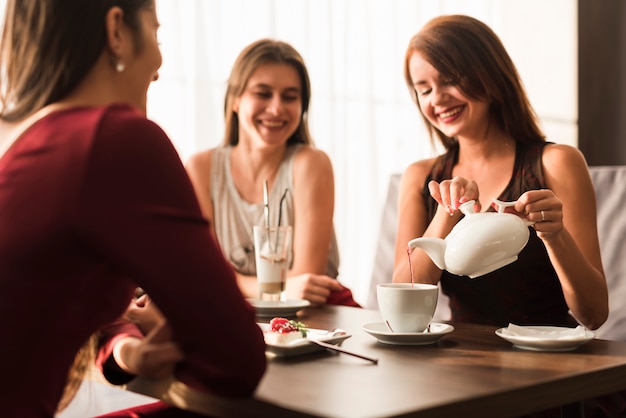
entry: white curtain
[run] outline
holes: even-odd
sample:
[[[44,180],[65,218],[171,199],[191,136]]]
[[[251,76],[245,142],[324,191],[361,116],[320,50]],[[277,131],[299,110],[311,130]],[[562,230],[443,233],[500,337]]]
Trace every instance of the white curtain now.
[[[341,254],[340,280],[352,289],[357,300],[365,303],[372,270],[381,213],[390,174],[403,171],[409,163],[434,154],[416,108],[403,81],[403,58],[409,39],[429,19],[440,14],[462,13],[474,16],[486,22],[499,34],[506,33],[513,41],[525,36],[528,30],[523,15],[514,15],[511,11],[522,10],[533,19],[542,7],[542,0],[501,2],[497,0],[253,0],[156,0],[162,27],[160,37],[164,59],[159,81],[150,88],[149,116],[161,124],[171,137],[184,161],[197,150],[218,145],[222,141],[224,87],[233,61],[243,47],[264,36],[288,41],[301,52],[309,69],[312,83],[312,99],[309,122],[316,145],[328,153],[334,165],[336,184],[335,223]],[[570,105],[568,117],[555,116],[553,123],[570,138],[562,138],[563,142],[572,141],[572,121],[575,128],[575,105]],[[575,10],[568,0],[557,1],[559,19],[568,18],[567,31],[575,24]],[[575,98],[575,67],[560,76],[559,81],[574,85],[571,94]],[[547,16],[545,31],[554,37],[554,16]],[[517,37],[512,36],[508,22],[518,22]],[[538,39],[537,43],[550,44],[546,39]],[[521,50],[530,45],[518,42]],[[566,58],[575,57],[575,48]],[[576,43],[573,37],[569,49]]]

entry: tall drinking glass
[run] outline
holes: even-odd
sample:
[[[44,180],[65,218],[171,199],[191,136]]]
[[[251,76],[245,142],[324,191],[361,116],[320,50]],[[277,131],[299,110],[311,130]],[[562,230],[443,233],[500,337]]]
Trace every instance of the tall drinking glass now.
[[[262,226],[254,226],[253,230],[255,246],[255,257],[257,277],[259,288],[259,299],[267,301],[281,301],[285,300],[285,291],[288,266],[287,262],[291,251],[292,241],[292,230],[291,226],[268,227]]]

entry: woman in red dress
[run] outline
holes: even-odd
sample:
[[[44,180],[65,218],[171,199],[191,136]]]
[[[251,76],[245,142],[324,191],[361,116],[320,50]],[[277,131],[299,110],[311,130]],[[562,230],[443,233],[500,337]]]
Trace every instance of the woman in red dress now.
[[[7,0],[0,50],[0,336],[0,369],[11,382],[0,391],[0,417],[52,417],[57,410],[75,354],[98,329],[122,316],[137,285],[147,290],[167,320],[168,331],[183,357],[174,370],[175,377],[190,387],[225,396],[246,396],[254,391],[266,367],[263,336],[255,321],[254,311],[240,294],[233,270],[212,238],[185,170],[164,130],[146,118],[147,87],[157,78],[162,59],[157,38],[158,21],[153,0],[51,0],[43,1]]]

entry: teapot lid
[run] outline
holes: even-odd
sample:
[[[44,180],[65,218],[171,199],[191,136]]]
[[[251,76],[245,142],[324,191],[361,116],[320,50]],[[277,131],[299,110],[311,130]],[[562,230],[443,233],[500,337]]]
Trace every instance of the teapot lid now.
[[[464,203],[459,206],[459,210],[465,215],[472,214],[476,213],[476,212],[474,208],[475,204],[475,200],[471,200]]]

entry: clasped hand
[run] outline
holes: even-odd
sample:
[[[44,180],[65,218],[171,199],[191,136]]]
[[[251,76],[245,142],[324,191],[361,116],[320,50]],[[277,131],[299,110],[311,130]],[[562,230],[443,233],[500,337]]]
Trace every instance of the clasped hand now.
[[[165,378],[173,372],[176,364],[183,359],[183,354],[177,345],[172,341],[170,328],[165,319],[155,304],[151,302],[149,296],[144,294],[131,302],[124,315],[125,319],[136,324],[145,336],[142,340],[131,336],[123,339],[115,346],[114,353],[116,361],[123,369],[135,375],[155,379]]]
[[[291,277],[288,280],[287,293],[288,299],[305,299],[311,302],[312,306],[320,306],[325,304],[331,293],[340,291],[344,288],[338,281],[326,275],[306,273]]]

